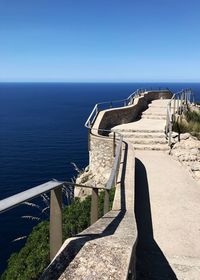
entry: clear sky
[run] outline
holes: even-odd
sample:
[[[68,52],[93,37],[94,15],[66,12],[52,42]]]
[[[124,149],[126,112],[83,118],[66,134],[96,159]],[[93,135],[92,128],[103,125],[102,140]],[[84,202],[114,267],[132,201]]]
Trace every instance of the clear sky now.
[[[200,81],[200,0],[194,0],[59,0],[0,0],[0,81],[114,81]]]

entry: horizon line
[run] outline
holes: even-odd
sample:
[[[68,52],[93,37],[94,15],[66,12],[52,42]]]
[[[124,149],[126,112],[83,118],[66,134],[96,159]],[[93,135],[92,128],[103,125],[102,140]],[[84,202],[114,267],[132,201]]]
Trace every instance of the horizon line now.
[[[200,81],[167,81],[111,81],[113,80],[109,81],[47,81],[43,80],[45,81],[0,81],[1,85],[3,83],[200,83]]]

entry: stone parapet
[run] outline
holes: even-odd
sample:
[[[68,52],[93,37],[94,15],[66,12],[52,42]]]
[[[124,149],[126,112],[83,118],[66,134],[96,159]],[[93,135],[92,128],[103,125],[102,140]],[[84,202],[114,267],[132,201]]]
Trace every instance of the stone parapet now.
[[[93,184],[100,184],[101,186],[105,184],[109,177],[113,163],[113,144],[112,137],[106,137],[111,133],[102,130],[111,130],[115,126],[121,124],[132,122],[137,120],[141,113],[143,111],[148,108],[148,104],[153,100],[160,99],[168,99],[172,97],[172,93],[166,89],[162,91],[150,91],[142,94],[142,96],[135,98],[133,104],[124,107],[114,108],[106,110],[100,111],[96,119],[90,134],[90,140],[89,163],[89,169],[91,173],[91,177],[93,178]]]
[[[53,280],[58,279],[62,280],[73,279],[93,279],[97,280],[107,279],[124,280],[130,277],[130,279],[135,279],[135,250],[137,239],[137,230],[134,212],[134,208],[135,186],[134,188],[135,164],[134,151],[132,145],[126,143],[123,150],[122,160],[123,164],[121,164],[118,179],[113,206],[112,210],[105,215],[95,223],[75,237],[67,239],[52,262],[41,277],[41,280]]]

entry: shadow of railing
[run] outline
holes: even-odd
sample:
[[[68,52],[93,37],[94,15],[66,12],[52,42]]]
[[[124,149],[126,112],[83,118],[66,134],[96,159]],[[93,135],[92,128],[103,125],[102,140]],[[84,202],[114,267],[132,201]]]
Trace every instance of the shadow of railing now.
[[[136,219],[138,234],[138,238],[136,250],[136,270],[137,280],[147,280],[153,279],[164,280],[178,280],[175,274],[162,251],[154,239],[153,233],[153,229],[151,212],[151,208],[149,192],[148,180],[146,171],[145,167],[141,161],[136,158],[135,185],[135,211]],[[163,221],[164,223],[164,216]]]

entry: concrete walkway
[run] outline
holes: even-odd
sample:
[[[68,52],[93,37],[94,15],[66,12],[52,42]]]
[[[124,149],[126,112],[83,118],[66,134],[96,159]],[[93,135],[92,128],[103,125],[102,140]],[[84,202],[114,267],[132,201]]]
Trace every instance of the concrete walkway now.
[[[166,116],[166,107],[169,100],[167,99],[165,100],[155,100],[150,103],[148,109],[143,112],[142,113],[139,120],[134,122],[129,123],[116,126],[112,128],[112,131],[117,131],[124,135],[124,141],[128,140],[129,142],[133,143],[136,150],[169,150],[167,143],[165,132]]]
[[[164,152],[160,150],[169,150],[164,132],[165,126],[166,106],[169,100],[155,100],[150,104],[148,109],[141,114],[141,118],[136,122],[119,125],[113,128],[113,131],[118,131],[124,134],[125,140],[130,141],[133,145],[136,151],[136,186],[135,209],[138,232],[137,257],[137,280],[171,280],[175,279],[184,280],[200,280],[200,187],[183,166],[182,166],[169,155],[167,151]]]
[[[138,279],[159,279],[200,280],[200,186],[193,179],[189,173],[166,153],[154,151],[136,151],[136,217],[138,229],[137,263]]]

